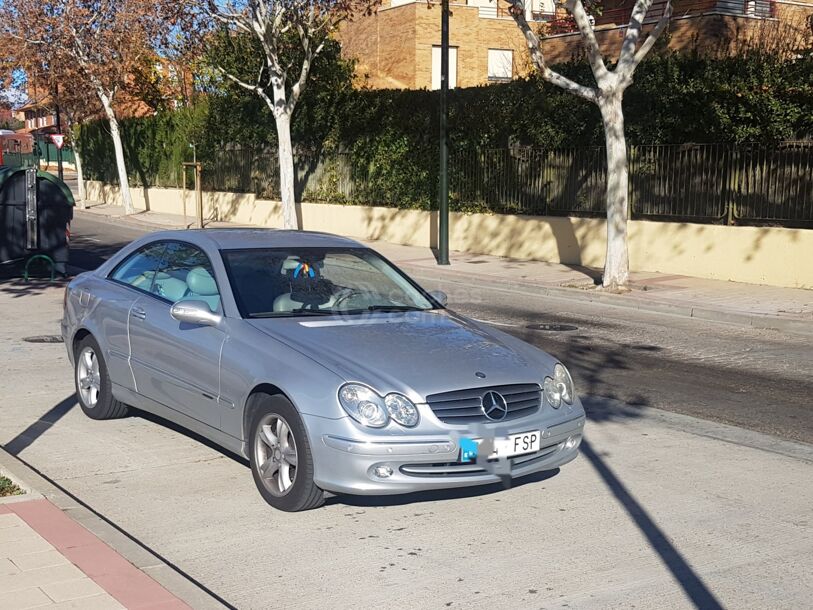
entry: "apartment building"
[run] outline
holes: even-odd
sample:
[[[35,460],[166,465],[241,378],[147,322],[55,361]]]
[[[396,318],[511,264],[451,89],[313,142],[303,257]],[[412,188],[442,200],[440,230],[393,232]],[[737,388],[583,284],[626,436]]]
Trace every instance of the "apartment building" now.
[[[338,36],[345,57],[356,59],[357,84],[374,88],[437,89],[440,85],[440,3],[423,0],[384,0],[379,10],[371,16],[360,16],[342,26]],[[504,0],[450,0],[450,87],[467,87],[508,80],[528,74],[532,68],[523,36],[509,14]],[[673,0],[673,14],[667,44],[677,51],[730,47],[769,28],[782,32],[784,40],[789,34],[810,41],[813,0]],[[530,0],[526,4],[526,19],[541,37],[548,61],[552,64],[573,60],[582,53],[581,41],[572,18],[553,0]],[[593,16],[597,38],[605,55],[617,55],[635,0],[606,0],[601,10]],[[661,16],[666,5],[665,0],[655,0],[648,16],[647,29]]]

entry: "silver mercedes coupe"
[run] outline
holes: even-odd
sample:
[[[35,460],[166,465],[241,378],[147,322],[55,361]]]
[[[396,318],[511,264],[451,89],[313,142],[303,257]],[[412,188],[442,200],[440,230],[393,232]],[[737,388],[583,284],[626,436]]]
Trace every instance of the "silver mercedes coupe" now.
[[[122,417],[132,408],[152,413],[192,431],[249,460],[256,485],[266,502],[283,511],[297,511],[318,507],[326,492],[353,494],[393,494],[493,483],[560,467],[577,456],[586,417],[567,369],[553,357],[518,339],[448,310],[443,292],[427,292],[375,251],[350,239],[320,233],[247,229],[215,229],[153,233],[127,246],[93,272],[79,274],[66,288],[62,333],[72,365],[81,409],[94,420]]]

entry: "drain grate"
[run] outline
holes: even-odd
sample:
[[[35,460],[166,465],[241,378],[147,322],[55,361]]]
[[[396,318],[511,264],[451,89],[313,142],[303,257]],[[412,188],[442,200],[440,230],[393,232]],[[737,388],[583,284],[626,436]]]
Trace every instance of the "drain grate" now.
[[[62,337],[58,335],[40,335],[38,336],[34,336],[24,337],[23,340],[24,342],[35,343],[63,343]]]
[[[563,332],[579,330],[577,326],[565,324],[545,323],[540,323],[538,324],[531,324],[526,326],[527,329],[534,330],[553,332]]]

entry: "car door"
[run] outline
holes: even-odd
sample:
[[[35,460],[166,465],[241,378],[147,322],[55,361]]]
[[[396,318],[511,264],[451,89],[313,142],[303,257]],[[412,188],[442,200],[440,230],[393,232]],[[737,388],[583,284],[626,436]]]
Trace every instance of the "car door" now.
[[[164,243],[152,243],[137,250],[118,264],[108,276],[91,295],[80,292],[80,302],[87,301],[87,306],[92,307],[94,316],[99,322],[101,329],[101,342],[105,351],[105,359],[112,382],[131,390],[135,389],[134,380],[130,365],[130,347],[128,334],[129,316],[131,308],[140,297],[140,292],[149,288],[156,270],[161,261],[165,247]]]
[[[170,311],[172,304],[182,300],[205,301],[213,312],[221,312],[220,296],[210,261],[201,249],[188,242],[167,242],[163,257],[147,294],[138,299],[130,311],[129,333],[131,350],[131,364],[136,385],[136,391],[146,397],[213,427],[220,428],[220,414],[218,406],[220,352],[227,335],[222,330],[209,326],[184,324],[172,318]]]

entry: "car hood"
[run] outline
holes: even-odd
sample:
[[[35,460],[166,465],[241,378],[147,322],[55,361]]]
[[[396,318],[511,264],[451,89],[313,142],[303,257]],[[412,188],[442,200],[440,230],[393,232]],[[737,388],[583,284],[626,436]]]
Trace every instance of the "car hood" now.
[[[286,344],[332,370],[346,380],[364,383],[383,393],[394,391],[402,392],[415,401],[422,403],[426,395],[450,390],[501,385],[513,383],[540,383],[546,374],[550,374],[555,361],[551,356],[516,338],[445,310],[427,312],[379,313],[361,316],[250,319],[250,324],[273,338]]]

